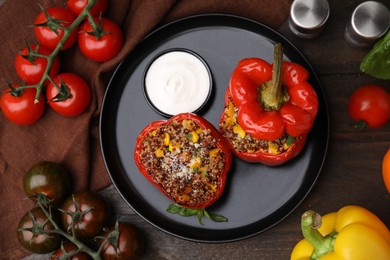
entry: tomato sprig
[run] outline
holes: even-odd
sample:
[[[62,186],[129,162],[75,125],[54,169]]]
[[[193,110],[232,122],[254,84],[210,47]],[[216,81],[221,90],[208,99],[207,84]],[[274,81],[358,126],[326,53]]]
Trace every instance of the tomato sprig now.
[[[87,239],[90,237],[80,237],[75,225],[71,224],[71,232],[65,232],[59,224],[57,210],[51,205],[46,203],[47,200],[42,199],[44,195],[38,198],[37,202],[38,206],[27,212],[20,222],[18,230],[20,242],[28,249],[33,252],[42,254],[51,252],[55,250],[54,255],[62,255],[69,256],[85,254],[95,260],[100,260],[113,254],[112,252],[116,252],[123,256],[139,257],[143,252],[145,247],[143,234],[136,226],[130,223],[116,221],[115,226],[108,228],[103,228],[101,235],[92,238],[100,240],[98,249],[96,251],[92,249],[81,239]],[[82,221],[83,217],[95,209],[93,206],[84,210],[78,209],[74,212],[60,210],[64,215],[72,214],[72,224],[78,221]],[[26,235],[22,232],[28,232],[32,240],[41,236],[48,239],[47,244],[41,248],[36,246],[25,239]],[[69,241],[72,245],[72,250],[69,254],[62,245],[63,241]],[[61,236],[66,239],[62,241]],[[39,221],[36,220],[39,216]],[[80,227],[84,226],[83,223]]]
[[[79,252],[84,252],[96,260],[101,260],[100,251],[96,252],[90,248],[77,238],[76,236],[69,234],[63,230],[62,229],[54,218],[51,212],[52,208],[51,206],[47,207],[38,200],[38,204],[39,206],[42,210],[47,218],[47,221],[50,222],[54,229],[50,230],[49,234],[52,233],[57,234],[72,242],[77,247]],[[39,230],[44,233],[45,231],[43,230]]]
[[[51,259],[57,259],[60,255],[62,260],[73,256],[79,259],[89,259],[100,260],[112,256],[113,252],[117,252],[120,259],[138,257],[144,252],[144,238],[142,232],[133,224],[119,221],[115,226],[109,225],[111,214],[109,203],[99,193],[86,190],[69,195],[70,175],[59,163],[47,161],[35,163],[27,172],[24,178],[24,187],[25,193],[35,204],[33,208],[23,215],[18,224],[17,233],[18,239],[21,245],[31,252],[41,254],[53,252]],[[96,244],[92,245],[93,240]]]
[[[51,18],[49,14],[47,13],[45,8],[41,6],[41,9],[44,10],[46,16],[47,22],[40,24],[35,24],[35,26],[47,26],[55,32],[59,29],[63,30],[63,35],[61,39],[51,53],[47,55],[42,55],[36,54],[32,52],[30,57],[42,57],[47,59],[47,65],[43,75],[41,79],[37,84],[29,85],[25,85],[20,87],[21,89],[28,88],[36,88],[36,93],[34,103],[38,103],[40,97],[43,90],[44,84],[47,80],[51,81],[50,71],[55,59],[63,48],[64,45],[72,33],[85,19],[87,16],[93,28],[96,28],[97,26],[92,18],[92,16],[90,13],[91,8],[96,4],[96,0],[88,0],[88,3],[84,9],[68,27],[59,24],[63,21]]]
[[[31,125],[38,121],[43,113],[34,113],[38,116],[30,117],[26,109],[34,107],[35,111],[43,111],[41,105],[33,106],[39,103],[43,103],[44,99],[42,92],[47,85],[46,97],[51,108],[59,114],[66,116],[77,116],[86,110],[91,101],[91,91],[87,82],[83,79],[70,82],[57,82],[60,65],[58,54],[63,50],[70,48],[77,42],[79,48],[86,58],[98,62],[103,62],[111,59],[117,55],[122,48],[124,40],[122,31],[118,24],[108,18],[100,16],[107,10],[108,0],[68,0],[69,9],[65,7],[57,6],[46,8],[39,4],[41,10],[34,22],[34,32],[39,44],[30,45],[26,40],[26,46],[15,57],[15,69],[22,83],[17,91],[9,90],[2,94],[0,103],[2,111],[7,111],[3,114],[13,122],[20,125]],[[80,77],[75,74],[71,78]],[[72,73],[62,73],[63,76]]]

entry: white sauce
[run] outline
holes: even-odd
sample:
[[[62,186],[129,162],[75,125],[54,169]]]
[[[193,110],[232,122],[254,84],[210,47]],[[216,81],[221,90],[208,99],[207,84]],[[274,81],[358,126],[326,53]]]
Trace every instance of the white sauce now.
[[[186,112],[194,112],[202,106],[208,97],[211,86],[211,81],[210,76],[205,64],[196,56],[184,51],[173,51],[164,54],[157,58],[150,66],[145,77],[145,88],[150,101],[155,107],[165,114],[174,115]]]

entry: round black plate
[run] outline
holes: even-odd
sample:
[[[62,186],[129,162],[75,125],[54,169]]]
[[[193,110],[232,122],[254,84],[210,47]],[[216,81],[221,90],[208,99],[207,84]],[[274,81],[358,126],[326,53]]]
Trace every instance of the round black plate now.
[[[101,147],[105,163],[110,176],[119,193],[132,209],[148,222],[166,232],[185,239],[202,242],[225,242],[239,240],[260,233],[279,222],[295,209],[308,193],[317,179],[325,159],[329,136],[329,118],[326,101],[319,80],[305,57],[284,37],[266,26],[250,20],[234,16],[217,14],[189,17],[169,24],[158,29],[152,33],[119,65],[110,82],[104,99],[100,122]],[[204,218],[204,226],[199,224],[196,217],[183,217],[165,212],[171,202],[140,174],[133,160],[133,153],[137,136],[144,127],[153,121],[164,119],[149,106],[143,94],[143,75],[148,63],[161,51],[172,48],[184,48],[192,50],[204,58],[210,67],[213,77],[214,88],[209,104],[198,113],[217,127],[223,107],[224,94],[231,74],[238,61],[247,57],[259,57],[272,63],[273,55],[273,44],[279,41],[284,48],[285,59],[301,64],[310,71],[310,82],[317,92],[320,104],[317,118],[303,151],[298,157],[281,166],[275,167],[247,163],[235,158],[229,174],[225,191],[221,198],[207,211],[228,217],[228,222],[216,223]]]

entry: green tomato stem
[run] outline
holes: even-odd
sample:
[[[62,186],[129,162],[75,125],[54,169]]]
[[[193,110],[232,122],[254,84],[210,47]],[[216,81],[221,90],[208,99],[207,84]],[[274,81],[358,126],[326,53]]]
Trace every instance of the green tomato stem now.
[[[90,12],[88,12],[87,15],[88,20],[91,25],[93,29],[93,31],[97,31],[98,30],[98,26],[97,26],[95,21],[94,18]]]

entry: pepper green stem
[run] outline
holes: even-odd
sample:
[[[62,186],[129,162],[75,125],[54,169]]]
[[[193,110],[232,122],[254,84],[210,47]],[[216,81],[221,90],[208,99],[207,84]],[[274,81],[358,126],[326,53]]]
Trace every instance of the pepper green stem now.
[[[54,60],[59,53],[61,51],[64,44],[71,34],[75,29],[78,26],[85,20],[83,19],[89,15],[90,15],[90,9],[95,5],[96,1],[97,0],[88,0],[88,4],[80,14],[73,22],[69,27],[63,28],[64,33],[63,36],[56,47],[52,52],[51,54],[46,57],[47,59],[47,64],[46,69],[42,78],[38,84],[30,86],[24,86],[23,88],[31,87],[35,87],[37,91],[36,94],[35,98],[34,103],[38,103],[39,102],[39,98],[42,92],[44,84],[49,75]],[[96,23],[92,26],[96,27]]]
[[[272,79],[269,81],[262,84],[258,90],[258,101],[266,111],[278,111],[283,104],[285,102],[289,100],[289,95],[284,89],[282,85],[282,76],[283,54],[282,46],[279,42],[274,45],[274,57],[273,66]]]
[[[310,243],[313,248],[313,252],[310,259],[318,259],[323,256],[331,252],[333,252],[334,248],[334,243],[336,235],[332,233],[324,237],[317,229],[321,226],[322,220],[321,216],[316,212],[312,210],[309,210],[302,215],[301,222],[301,227],[303,235],[308,242]]]

